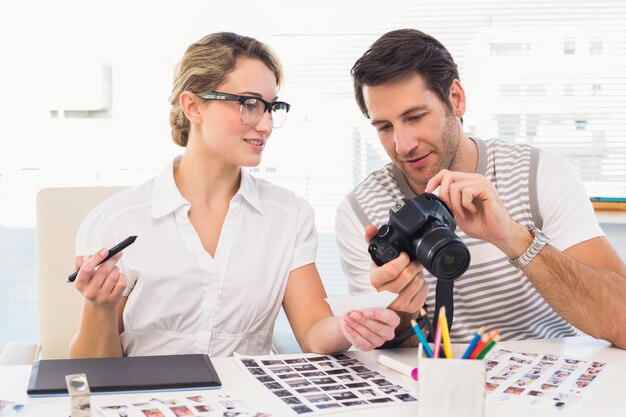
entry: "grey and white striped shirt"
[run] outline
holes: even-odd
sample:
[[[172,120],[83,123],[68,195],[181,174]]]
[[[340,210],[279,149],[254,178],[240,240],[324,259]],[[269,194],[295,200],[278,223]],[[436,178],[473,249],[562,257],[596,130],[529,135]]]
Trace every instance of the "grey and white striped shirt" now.
[[[479,160],[477,172],[486,176],[495,187],[512,218],[522,225],[536,224],[552,238],[551,244],[561,250],[588,239],[603,235],[582,185],[569,165],[559,156],[550,152],[541,151],[524,144],[513,144],[497,140],[484,141],[474,138],[478,148]],[[469,237],[457,228],[456,232],[471,252],[471,264],[465,274],[454,281],[454,323],[451,335],[453,342],[468,342],[481,325],[489,330],[500,328],[504,340],[563,337],[577,334],[577,330],[550,307],[523,274],[509,263],[506,255],[490,243]],[[369,281],[371,262],[363,236],[364,226],[372,222],[379,227],[388,221],[390,208],[406,197],[415,196],[400,170],[391,163],[371,174],[340,204],[337,215],[336,236],[344,270],[352,292],[374,291]],[[435,278],[426,271],[424,275],[430,289],[426,301],[429,306],[435,306]],[[555,213],[557,207],[566,207]],[[434,307],[429,312],[431,320]]]

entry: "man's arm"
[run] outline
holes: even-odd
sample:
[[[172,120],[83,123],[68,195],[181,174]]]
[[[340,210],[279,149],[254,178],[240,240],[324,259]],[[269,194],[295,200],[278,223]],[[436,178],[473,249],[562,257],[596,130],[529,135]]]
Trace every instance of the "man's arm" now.
[[[549,244],[522,270],[542,296],[562,317],[581,330],[595,337],[606,339],[621,348],[626,349],[626,274],[626,267],[605,237],[596,237],[574,245],[564,251],[560,251]],[[439,196],[446,202],[453,212],[460,228],[468,235],[494,244],[511,259],[518,259],[531,244],[533,237],[528,229],[514,221],[509,215],[492,184],[482,175],[443,170],[429,181],[426,192],[440,187]]]
[[[533,261],[523,268],[523,272],[548,303],[554,309],[566,320],[589,335],[608,340],[618,347],[626,350],[626,267],[605,237],[598,237],[578,244],[562,252],[548,244]]]

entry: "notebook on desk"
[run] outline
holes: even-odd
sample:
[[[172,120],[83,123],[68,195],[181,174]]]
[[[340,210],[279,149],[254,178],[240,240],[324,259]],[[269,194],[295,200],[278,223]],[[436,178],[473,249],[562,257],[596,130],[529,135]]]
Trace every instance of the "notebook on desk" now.
[[[148,356],[109,358],[43,360],[34,361],[27,390],[28,397],[68,395],[65,379],[65,375],[85,373],[92,394],[119,392],[162,391],[210,389],[221,387],[221,382],[208,356],[201,354],[187,354],[184,355]]]
[[[622,211],[626,211],[626,197],[589,197],[595,210],[601,210]]]

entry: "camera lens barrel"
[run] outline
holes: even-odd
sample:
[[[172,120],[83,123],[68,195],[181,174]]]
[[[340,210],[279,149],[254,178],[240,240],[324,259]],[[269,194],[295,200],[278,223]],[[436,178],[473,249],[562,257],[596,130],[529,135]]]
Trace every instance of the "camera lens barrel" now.
[[[437,226],[425,232],[423,236],[414,241],[413,247],[416,259],[430,272],[439,279],[446,280],[454,280],[463,274],[469,266],[470,260],[470,255],[469,251],[463,242],[448,228],[441,226]]]

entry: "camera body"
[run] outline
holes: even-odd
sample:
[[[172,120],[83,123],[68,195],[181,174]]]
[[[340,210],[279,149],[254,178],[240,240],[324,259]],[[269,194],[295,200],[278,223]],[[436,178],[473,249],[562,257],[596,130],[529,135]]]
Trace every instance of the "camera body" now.
[[[374,262],[380,266],[398,257],[401,252],[406,252],[412,261],[416,259],[434,276],[443,280],[452,280],[462,275],[469,268],[470,254],[466,246],[454,232],[456,225],[453,214],[446,204],[434,194],[424,193],[411,199],[404,199],[404,204],[399,208],[390,210],[390,215],[388,223],[380,228],[376,236],[371,240],[368,250]]]

